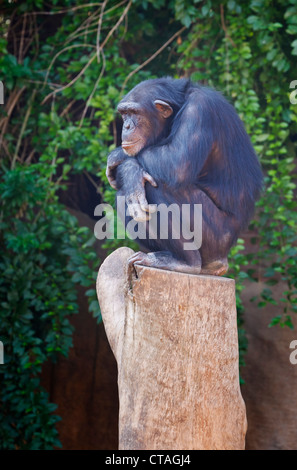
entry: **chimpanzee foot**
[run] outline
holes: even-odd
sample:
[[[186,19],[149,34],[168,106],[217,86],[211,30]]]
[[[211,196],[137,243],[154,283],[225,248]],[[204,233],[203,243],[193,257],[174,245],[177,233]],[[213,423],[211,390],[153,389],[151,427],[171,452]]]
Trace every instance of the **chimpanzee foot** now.
[[[135,264],[150,267],[152,267],[165,270],[174,271],[192,274],[199,274],[201,270],[201,265],[195,266],[191,266],[179,260],[174,258],[169,252],[159,252],[149,253],[137,252],[128,259],[128,266],[130,270]]]
[[[212,275],[217,276],[222,276],[227,273],[228,269],[228,264],[227,259],[220,259],[222,260],[217,260],[210,263],[204,266],[202,266],[201,273],[202,274]]]

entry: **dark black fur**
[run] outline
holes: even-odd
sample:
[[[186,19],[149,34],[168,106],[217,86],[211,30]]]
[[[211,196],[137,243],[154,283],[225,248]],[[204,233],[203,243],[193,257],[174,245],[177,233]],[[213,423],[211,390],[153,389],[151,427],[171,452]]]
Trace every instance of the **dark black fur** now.
[[[262,186],[262,174],[259,162],[248,136],[240,119],[232,105],[218,91],[202,86],[196,85],[185,79],[178,80],[163,78],[140,83],[124,99],[134,101],[141,105],[150,118],[153,137],[156,110],[153,104],[155,99],[161,99],[170,104],[174,111],[173,115],[169,120],[159,141],[153,141],[134,158],[129,156],[116,170],[117,185],[120,189],[119,193],[127,195],[127,191],[133,190],[133,180],[137,164],[144,168],[158,183],[157,189],[146,183],[146,194],[149,204],[172,203],[202,204],[203,218],[203,239],[200,254],[193,251],[185,252],[182,247],[182,240],[147,240],[139,242],[149,251],[170,251],[175,257],[193,265],[197,264],[201,254],[203,266],[219,259],[226,259],[231,246],[235,243],[241,230],[246,227],[253,214],[255,202],[259,197]]]

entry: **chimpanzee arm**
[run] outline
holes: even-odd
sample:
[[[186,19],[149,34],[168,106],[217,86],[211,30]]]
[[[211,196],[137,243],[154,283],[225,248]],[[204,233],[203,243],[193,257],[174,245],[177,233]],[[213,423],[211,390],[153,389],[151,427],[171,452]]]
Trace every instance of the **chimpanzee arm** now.
[[[139,164],[136,159],[132,157],[128,157],[125,161],[117,167],[115,175],[116,181],[116,187],[118,190],[118,194],[125,196],[129,214],[137,221],[144,221],[149,220],[150,216],[149,213],[155,211],[155,207],[148,204],[145,191],[145,185],[147,182],[156,188],[157,185],[155,181]]]
[[[106,175],[109,183],[113,189],[119,189],[116,176],[118,166],[120,165],[127,160],[132,159],[123,151],[122,147],[118,147],[110,153],[107,159],[107,162]]]
[[[215,139],[213,133],[213,129],[219,126],[214,126],[214,122],[216,111],[215,106],[219,106],[201,89],[195,89],[190,94],[184,106],[176,116],[174,120],[170,136],[164,144],[158,145],[144,149],[140,153],[137,158],[141,166],[152,176],[158,181],[174,186],[179,184],[186,185],[197,182],[198,177],[212,149]]]
[[[155,209],[149,205],[146,198],[145,189],[145,183],[147,182],[154,186],[158,186],[154,180],[139,164],[135,158],[127,156],[123,151],[121,147],[119,147],[111,152],[108,157],[107,162],[106,176],[111,186],[126,197],[126,202],[128,206],[130,215],[136,220],[143,221],[148,220],[150,211],[151,213]]]

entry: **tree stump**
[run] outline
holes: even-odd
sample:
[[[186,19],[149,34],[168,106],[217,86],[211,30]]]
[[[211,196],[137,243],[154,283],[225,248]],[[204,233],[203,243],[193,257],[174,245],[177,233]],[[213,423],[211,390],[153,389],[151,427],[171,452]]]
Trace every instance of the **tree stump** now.
[[[239,382],[237,321],[234,279],[203,275],[192,275],[139,266],[135,266],[137,275],[128,275],[127,260],[134,251],[128,248],[120,248],[107,257],[99,271],[97,282],[97,291],[106,333],[117,362],[120,410],[119,415],[119,450],[243,450],[245,446],[246,422],[245,406],[241,394]]]

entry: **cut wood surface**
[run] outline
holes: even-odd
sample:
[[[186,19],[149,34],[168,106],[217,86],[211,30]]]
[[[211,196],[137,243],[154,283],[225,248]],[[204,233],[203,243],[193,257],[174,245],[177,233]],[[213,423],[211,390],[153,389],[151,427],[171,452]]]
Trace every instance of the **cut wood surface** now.
[[[138,266],[136,268],[137,276],[127,274],[127,260],[134,251],[125,247],[113,252],[104,262],[99,271],[97,282],[97,291],[106,333],[117,362],[120,409],[119,416],[119,449],[178,450],[243,450],[245,446],[246,422],[245,406],[241,394],[239,381],[237,322],[234,280],[215,276],[192,275]]]

